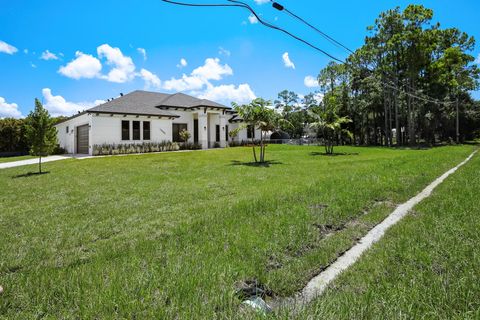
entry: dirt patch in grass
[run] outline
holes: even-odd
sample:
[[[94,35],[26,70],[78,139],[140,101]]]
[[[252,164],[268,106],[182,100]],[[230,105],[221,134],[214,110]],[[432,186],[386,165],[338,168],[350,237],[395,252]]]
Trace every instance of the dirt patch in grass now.
[[[239,281],[234,284],[235,293],[237,297],[241,300],[245,300],[254,297],[259,297],[263,298],[269,297],[273,297],[274,295],[273,291],[267,286],[256,279],[248,279]]]

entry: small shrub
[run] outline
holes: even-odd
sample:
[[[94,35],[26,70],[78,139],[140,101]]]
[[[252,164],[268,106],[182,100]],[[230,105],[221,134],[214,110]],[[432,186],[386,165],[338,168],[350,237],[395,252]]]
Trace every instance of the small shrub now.
[[[152,142],[145,143],[119,144],[108,144],[94,145],[93,148],[92,153],[94,156],[103,155],[117,155],[121,154],[144,153],[156,152],[169,151],[176,151],[180,149],[179,143],[173,143],[169,141],[163,141],[158,143]],[[201,145],[192,143],[188,147],[192,149],[201,148]]]
[[[60,155],[68,153],[67,152],[64,148],[60,147],[61,146],[57,144],[52,154],[56,155]]]
[[[243,140],[241,141],[230,141],[229,143],[229,147],[236,147],[251,146],[252,144],[252,142],[251,141]],[[257,140],[255,140],[254,143],[255,145],[259,145],[259,141]]]
[[[180,145],[180,150],[197,150],[202,149],[202,145],[198,143],[184,143]]]

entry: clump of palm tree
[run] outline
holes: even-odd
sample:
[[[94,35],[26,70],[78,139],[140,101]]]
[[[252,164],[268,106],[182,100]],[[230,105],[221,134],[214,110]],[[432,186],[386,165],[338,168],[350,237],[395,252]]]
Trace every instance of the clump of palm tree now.
[[[352,139],[353,135],[348,129],[344,128],[344,125],[353,122],[349,117],[340,117],[337,113],[335,108],[332,107],[327,109],[322,110],[318,109],[310,114],[315,121],[310,124],[311,128],[316,130],[318,135],[322,137],[324,141],[325,149],[325,153],[328,155],[332,155],[334,152],[334,146],[338,144],[339,142]]]
[[[289,125],[289,122],[286,120],[277,112],[271,107],[271,102],[262,98],[258,98],[253,100],[250,104],[242,105],[233,104],[235,110],[243,120],[245,124],[244,126],[250,126],[253,130],[258,129],[261,131],[259,142],[260,151],[258,159],[257,156],[254,137],[252,134],[252,142],[253,154],[255,162],[265,163],[266,143],[265,145],[264,135],[268,132],[278,131],[282,126]]]

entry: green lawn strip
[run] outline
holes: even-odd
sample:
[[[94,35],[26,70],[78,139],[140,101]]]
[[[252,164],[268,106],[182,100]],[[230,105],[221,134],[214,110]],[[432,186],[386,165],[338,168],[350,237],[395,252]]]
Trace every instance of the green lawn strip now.
[[[278,163],[265,168],[242,165],[251,161],[250,149],[236,148],[194,153],[162,154],[61,161],[45,164],[47,175],[11,178],[29,171],[29,167],[6,169],[0,173],[0,204],[4,209],[0,214],[1,251],[0,278],[6,290],[0,301],[0,314],[27,318],[35,316],[95,318],[136,317],[174,318],[237,317],[239,300],[234,296],[233,284],[241,279],[255,278],[265,283],[278,295],[289,295],[300,289],[319,267],[330,262],[389,212],[381,203],[386,200],[398,203],[412,196],[439,175],[465,158],[473,147],[449,147],[426,150],[399,150],[341,147],[339,151],[358,155],[328,157],[311,155],[318,147],[268,146],[267,156]],[[324,239],[317,225],[330,225],[344,228]],[[282,264],[271,269],[272,256]]]
[[[268,274],[269,284],[273,285],[279,295],[284,296],[292,295],[302,287],[291,285],[296,283],[304,285],[312,278],[323,270],[335,260],[344,252],[350,248],[366,233],[390,214],[393,209],[390,205],[386,205],[382,204],[371,209],[368,213],[349,223],[343,228],[337,231],[332,231],[322,238],[322,233],[319,231],[319,239],[315,242],[309,244],[311,247],[302,248],[289,256],[287,262],[277,258],[277,265],[285,265],[285,267],[273,271]],[[301,254],[301,258],[297,257]],[[291,291],[293,287],[295,291]]]
[[[33,159],[34,158],[38,158],[30,155],[26,155],[24,156],[6,157],[0,157],[0,163],[4,163],[17,161]]]
[[[480,188],[480,156],[476,155],[473,159],[437,188],[431,197],[419,204],[410,215],[387,232],[386,236],[358,261],[357,264],[340,276],[327,290],[324,295],[298,315],[298,319],[394,319],[398,318],[407,319],[429,318],[436,319],[478,319],[480,315],[480,282],[480,235],[478,231],[480,227],[478,196]],[[290,318],[290,314],[279,317]]]

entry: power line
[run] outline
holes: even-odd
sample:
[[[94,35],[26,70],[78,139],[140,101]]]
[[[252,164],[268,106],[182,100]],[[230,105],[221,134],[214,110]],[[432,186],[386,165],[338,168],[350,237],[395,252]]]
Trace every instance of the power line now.
[[[238,7],[246,9],[251,12],[260,23],[265,26],[282,32],[297,40],[302,42],[325,55],[334,60],[341,63],[345,62],[337,58],[325,51],[311,43],[299,37],[280,27],[274,25],[265,21],[247,4],[240,1],[228,0],[234,4],[198,4],[181,2],[169,0],[161,0],[161,1],[173,4],[192,7]]]
[[[284,11],[285,12],[294,18],[302,22],[317,32],[330,42],[338,47],[340,47],[351,53],[355,52],[349,48],[316,27],[311,24],[307,21],[286,8],[282,5],[272,0],[270,0],[272,3],[272,7],[280,11]]]
[[[311,43],[301,38],[282,28],[265,21],[247,4],[243,2],[235,0],[226,0],[233,3],[231,4],[204,4],[182,2],[171,0],[161,0],[161,1],[172,4],[191,7],[236,7],[243,8],[251,12],[260,23],[265,26],[275,30],[280,31],[301,42],[320,52],[333,60],[343,64],[350,64],[349,62],[339,59]],[[352,53],[354,53],[353,51],[322,31],[312,25],[302,18],[290,11],[288,9],[274,1],[270,0],[275,9],[286,12],[315,30],[330,41],[337,45],[342,47]],[[409,96],[428,102],[449,105],[449,102],[441,102],[437,100],[433,100],[432,98],[427,96],[429,99],[423,98],[400,89],[395,85],[387,85],[387,86],[399,92],[402,92]],[[373,70],[366,68],[368,71],[373,72]]]
[[[311,24],[307,21],[294,13],[287,8],[277,2],[270,0],[272,7],[279,11],[285,12],[308,26],[317,32],[321,35],[326,39],[335,45],[344,49],[353,54],[355,53],[354,51],[335,39],[319,29]],[[397,92],[402,92],[412,97],[428,102],[447,105],[453,104],[453,102],[441,102],[427,95],[423,94],[427,98],[423,98],[419,96],[406,91],[402,90],[390,79],[389,81],[394,84],[386,84],[389,88],[399,91]],[[414,90],[409,86],[407,85],[407,88]],[[366,68],[370,72],[374,71]],[[347,61],[345,64],[349,64]]]

